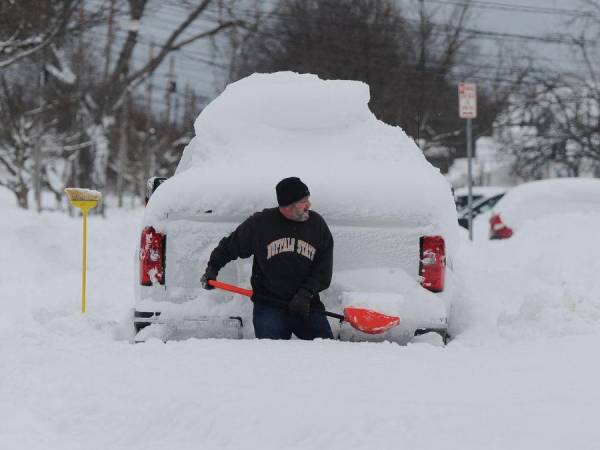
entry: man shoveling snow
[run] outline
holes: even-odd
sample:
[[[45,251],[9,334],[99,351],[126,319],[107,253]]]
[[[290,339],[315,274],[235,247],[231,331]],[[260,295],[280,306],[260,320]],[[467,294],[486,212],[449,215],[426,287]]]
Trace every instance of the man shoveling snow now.
[[[333,237],[324,219],[317,213],[310,210],[309,189],[298,177],[290,177],[282,180],[276,186],[278,207],[266,209],[251,216],[242,223],[228,236],[222,239],[212,252],[202,279],[204,289],[215,289],[208,282],[216,279],[218,273],[227,263],[236,259],[254,256],[251,281],[253,289],[252,299],[254,303],[253,321],[256,338],[290,339],[292,334],[301,339],[334,338],[326,316],[317,312],[325,310],[318,293],[330,286],[332,276],[333,256]]]

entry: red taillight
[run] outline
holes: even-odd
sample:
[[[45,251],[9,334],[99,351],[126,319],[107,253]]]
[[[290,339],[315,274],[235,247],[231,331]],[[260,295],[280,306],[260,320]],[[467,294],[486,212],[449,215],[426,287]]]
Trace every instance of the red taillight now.
[[[490,239],[503,239],[510,238],[513,234],[512,229],[506,226],[502,221],[500,215],[493,215],[490,219],[490,230],[489,235]]]
[[[165,280],[165,235],[159,233],[152,227],[147,227],[142,231],[141,238],[139,259],[140,257],[140,283],[146,286],[150,286],[155,283],[164,284]]]
[[[421,285],[425,288],[433,292],[440,292],[444,290],[446,261],[445,254],[445,243],[443,237],[439,236],[424,236],[420,238],[420,260],[419,269],[421,280]]]

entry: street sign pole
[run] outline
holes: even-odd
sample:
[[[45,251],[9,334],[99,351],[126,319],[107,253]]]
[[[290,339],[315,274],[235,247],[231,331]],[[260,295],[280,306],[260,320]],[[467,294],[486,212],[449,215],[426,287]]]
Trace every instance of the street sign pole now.
[[[459,117],[466,119],[467,160],[468,170],[467,176],[468,196],[468,216],[469,238],[472,242],[473,238],[473,209],[472,186],[473,177],[472,176],[472,158],[473,154],[472,143],[472,119],[477,117],[477,106],[476,85],[472,83],[459,83]]]
[[[472,224],[473,220],[473,210],[472,206],[473,201],[472,194],[472,119],[468,118],[466,121],[466,130],[467,148],[468,170],[468,207],[469,211],[468,218],[469,234],[469,238],[472,242],[473,238],[473,228]]]

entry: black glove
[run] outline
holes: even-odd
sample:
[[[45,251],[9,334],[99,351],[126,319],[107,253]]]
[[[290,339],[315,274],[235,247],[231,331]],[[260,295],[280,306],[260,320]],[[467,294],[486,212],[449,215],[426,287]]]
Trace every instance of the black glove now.
[[[206,270],[202,277],[201,278],[201,283],[203,288],[208,290],[212,290],[215,289],[214,287],[209,285],[208,282],[210,280],[216,280],[218,274],[218,270],[211,266],[207,266]]]
[[[305,317],[309,315],[310,309],[310,305],[313,295],[310,291],[305,288],[300,288],[289,303],[289,309],[292,314],[300,315]]]

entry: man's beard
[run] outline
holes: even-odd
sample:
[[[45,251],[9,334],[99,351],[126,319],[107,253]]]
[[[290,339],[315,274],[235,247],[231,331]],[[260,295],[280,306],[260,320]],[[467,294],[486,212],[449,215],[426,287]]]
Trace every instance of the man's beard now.
[[[296,213],[294,220],[298,222],[304,222],[308,220],[309,216],[309,210],[301,212],[297,214]]]

